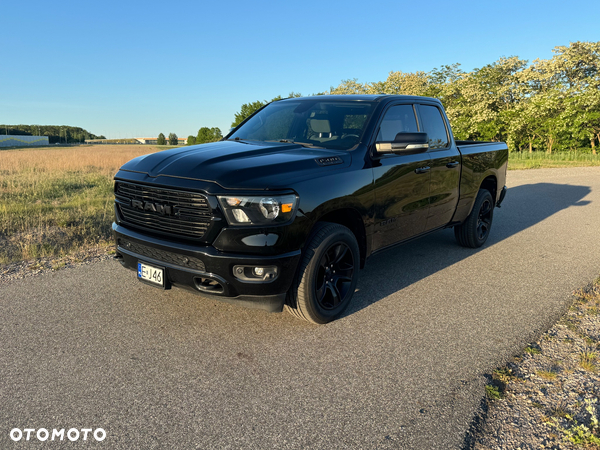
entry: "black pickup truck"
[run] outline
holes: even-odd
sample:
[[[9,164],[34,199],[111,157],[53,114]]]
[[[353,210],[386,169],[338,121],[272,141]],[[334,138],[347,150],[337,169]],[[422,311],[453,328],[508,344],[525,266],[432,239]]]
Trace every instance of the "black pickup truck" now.
[[[338,317],[348,306],[355,290],[359,270],[373,253],[442,228],[453,227],[459,245],[476,248],[484,244],[490,232],[494,208],[504,200],[508,151],[506,143],[455,141],[440,100],[425,97],[378,95],[347,95],[284,99],[267,105],[230,132],[222,141],[159,152],[135,158],[122,166],[115,177],[115,222],[116,258],[123,266],[137,271],[139,280],[166,289],[176,285],[226,301],[278,312],[285,308],[301,319],[324,324]]]

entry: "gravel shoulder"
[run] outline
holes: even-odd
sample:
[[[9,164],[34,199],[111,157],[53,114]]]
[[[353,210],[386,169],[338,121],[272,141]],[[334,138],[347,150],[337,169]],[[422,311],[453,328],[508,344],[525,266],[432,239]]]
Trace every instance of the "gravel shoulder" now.
[[[600,364],[600,279],[576,293],[573,304],[565,315],[536,342],[526,347],[523,353],[505,366],[495,370],[486,388],[487,399],[484,403],[481,414],[476,420],[476,430],[471,439],[470,448],[477,450],[552,449],[600,449],[600,375],[598,371]]]
[[[72,254],[65,256],[58,256],[44,257],[36,259],[16,262],[7,264],[0,264],[0,286],[18,279],[35,276],[46,273],[82,265],[88,265],[93,263],[111,258],[114,251],[114,244],[108,244],[82,249]]]

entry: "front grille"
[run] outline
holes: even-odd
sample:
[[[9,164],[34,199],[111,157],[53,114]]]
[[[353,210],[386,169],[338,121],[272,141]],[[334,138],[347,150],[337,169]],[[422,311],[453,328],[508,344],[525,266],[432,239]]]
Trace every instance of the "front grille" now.
[[[118,244],[120,247],[142,256],[144,256],[155,259],[159,261],[169,263],[194,269],[204,272],[206,270],[203,261],[197,258],[191,256],[187,256],[154,248],[138,243],[133,242],[119,237]]]
[[[190,238],[201,239],[206,232],[211,222],[211,210],[206,196],[198,193],[153,187],[144,185],[117,181],[115,185],[115,195],[117,206],[124,222],[134,227],[161,232],[162,233]]]

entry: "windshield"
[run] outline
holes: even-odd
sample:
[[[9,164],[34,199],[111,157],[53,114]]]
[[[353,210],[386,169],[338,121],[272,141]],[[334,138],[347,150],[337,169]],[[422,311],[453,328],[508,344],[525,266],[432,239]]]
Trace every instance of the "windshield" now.
[[[320,101],[318,97],[313,100],[289,101],[275,102],[270,104],[251,118],[232,134],[227,139],[236,139],[260,141],[272,141],[297,143],[310,147],[318,147],[332,149],[349,149],[353,147],[359,142],[372,111],[372,103],[368,102]]]

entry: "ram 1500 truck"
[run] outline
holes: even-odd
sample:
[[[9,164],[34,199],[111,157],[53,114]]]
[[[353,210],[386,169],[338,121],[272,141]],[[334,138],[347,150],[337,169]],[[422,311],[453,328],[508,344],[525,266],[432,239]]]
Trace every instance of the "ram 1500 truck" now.
[[[274,311],[285,308],[298,317],[316,323],[326,323],[338,317],[348,307],[356,287],[359,272],[370,255],[405,241],[451,226],[460,245],[475,248],[484,244],[490,232],[494,209],[504,200],[508,152],[506,143],[455,141],[440,100],[425,97],[380,95],[347,95],[284,99],[269,104],[241,123],[219,142],[167,150],[135,158],[122,166],[115,177],[115,223],[116,259],[127,268],[137,271],[138,280],[166,289],[177,286],[227,301]]]

